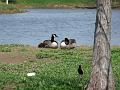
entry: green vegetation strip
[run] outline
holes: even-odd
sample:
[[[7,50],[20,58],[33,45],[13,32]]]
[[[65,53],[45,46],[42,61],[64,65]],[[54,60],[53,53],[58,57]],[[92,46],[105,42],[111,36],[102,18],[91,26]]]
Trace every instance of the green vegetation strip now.
[[[95,7],[95,0],[17,0],[13,3],[8,3],[10,4],[8,5],[7,6],[5,3],[6,2],[1,2],[2,0],[0,2],[1,6],[0,4],[0,6],[3,8],[0,9],[4,10],[4,8],[3,7],[5,6],[5,8],[9,10],[10,9],[26,8],[71,8],[86,7]],[[3,3],[5,4],[4,6],[1,4],[2,3]],[[9,5],[13,5],[11,6],[13,7],[9,6]],[[19,11],[18,9],[17,11]]]
[[[15,5],[11,4],[7,5],[3,3],[0,2],[0,14],[9,13],[18,13],[23,12],[23,10],[16,7]]]
[[[42,5],[43,4],[83,4],[81,3],[86,4],[95,3],[95,0],[28,0],[30,1],[26,0],[17,0],[17,3],[20,4],[31,4],[38,3]]]
[[[4,4],[6,3],[5,0],[0,0],[0,14],[13,13],[15,13],[26,12],[22,9],[35,8],[95,8],[96,6],[96,0],[10,0],[10,1],[8,5]],[[120,0],[116,0],[112,2],[112,7],[120,7]]]
[[[36,58],[36,60],[24,62],[25,63],[15,64],[10,64],[0,63],[0,89],[5,90],[10,90],[7,88],[11,88],[14,90],[83,90],[85,86],[88,82],[90,75],[91,71],[92,57],[92,49],[87,47],[85,48],[67,49],[66,50],[56,49],[35,49],[34,51]],[[116,86],[116,90],[119,90],[120,88],[120,61],[119,63],[120,57],[120,47],[114,47],[116,48],[112,48],[112,62],[113,70]],[[79,76],[77,71],[79,63],[80,65],[81,63],[84,73],[84,75],[83,76]],[[8,48],[13,49],[20,47],[22,47],[25,49],[20,49],[26,53],[27,47],[21,46],[16,46],[12,45],[14,46],[8,46]],[[27,73],[30,72],[35,72],[36,74],[35,76],[31,77],[27,77]],[[6,46],[1,46],[2,48],[6,48]]]

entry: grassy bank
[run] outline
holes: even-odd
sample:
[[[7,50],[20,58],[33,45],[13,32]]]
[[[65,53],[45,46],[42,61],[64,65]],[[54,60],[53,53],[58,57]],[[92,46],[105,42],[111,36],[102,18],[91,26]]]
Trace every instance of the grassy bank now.
[[[4,3],[0,2],[0,14],[4,14],[5,13],[6,14],[7,13],[11,14],[9,13],[17,13],[24,12],[22,11],[24,10],[20,9],[14,5],[12,4],[7,5]]]
[[[20,8],[75,8],[84,7],[88,8],[91,7],[89,8],[94,7],[96,6],[96,0],[15,0],[17,1],[13,4],[16,6]],[[120,4],[120,0],[115,0],[117,1],[113,1],[112,4],[114,7],[117,6],[119,6]]]
[[[0,0],[0,14],[9,13],[16,13],[23,12],[22,8],[23,9],[30,8],[72,8],[87,7],[93,7],[95,6],[94,2],[95,4],[95,0],[16,0],[16,2],[14,3],[9,3],[9,5],[6,5],[5,2],[1,2]]]
[[[85,47],[68,50],[54,49],[39,49],[35,47],[20,45],[1,45],[0,48],[0,89],[5,90],[15,90],[83,90],[84,87],[88,82],[91,70],[92,58],[92,49],[89,47]],[[119,63],[120,57],[120,47],[116,47],[112,48],[112,59],[113,71],[115,79],[116,86],[116,90],[119,90],[120,88],[120,69],[119,71],[120,65],[120,61]],[[79,64],[81,64],[84,72],[84,75],[81,77],[78,75],[77,70]],[[27,73],[29,72],[36,72],[36,76],[32,77],[27,77]],[[17,63],[15,64],[7,64],[4,62],[11,63]]]
[[[13,2],[11,5],[11,3],[8,5],[5,4],[5,1],[4,3],[0,1],[0,14],[3,13],[11,13],[24,12],[20,9],[31,8],[95,8],[96,6],[96,0],[16,0],[16,1],[13,5]],[[120,0],[116,0],[116,1],[117,2],[113,1],[112,6],[115,7],[120,7]]]
[[[96,0],[17,0],[17,3],[24,6],[36,8],[94,8],[96,5]],[[120,0],[115,0],[117,1],[113,1],[112,6],[115,7],[116,7],[120,5]]]
[[[29,7],[30,6],[36,8],[70,8],[81,7],[94,6],[95,2],[95,0],[18,0],[17,3],[24,6],[28,6]]]

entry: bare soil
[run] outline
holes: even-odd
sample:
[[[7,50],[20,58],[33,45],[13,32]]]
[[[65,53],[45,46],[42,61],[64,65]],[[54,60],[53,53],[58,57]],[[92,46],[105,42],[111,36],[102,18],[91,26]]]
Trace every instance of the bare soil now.
[[[39,50],[35,47],[13,47],[11,51],[12,52],[0,52],[0,62],[9,63],[15,64],[16,63],[21,63],[27,61],[31,61],[36,60],[36,56],[34,55],[36,55],[36,51]]]

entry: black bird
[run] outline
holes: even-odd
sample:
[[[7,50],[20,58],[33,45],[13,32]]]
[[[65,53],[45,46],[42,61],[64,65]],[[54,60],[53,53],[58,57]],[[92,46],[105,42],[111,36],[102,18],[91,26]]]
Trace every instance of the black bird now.
[[[78,72],[80,75],[83,75],[83,71],[81,67],[81,65],[79,65]]]

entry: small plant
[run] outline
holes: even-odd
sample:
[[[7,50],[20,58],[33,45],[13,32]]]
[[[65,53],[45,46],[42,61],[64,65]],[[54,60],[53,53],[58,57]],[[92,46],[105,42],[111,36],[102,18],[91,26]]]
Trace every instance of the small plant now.
[[[48,58],[52,57],[52,54],[48,53],[40,52],[36,54],[36,58],[39,59]]]
[[[11,52],[11,49],[7,47],[0,47],[0,52]]]
[[[0,3],[0,14],[3,13],[1,14],[8,13],[19,13],[24,11],[18,8],[12,4],[7,5],[2,3]]]
[[[11,5],[7,5],[4,4],[0,5],[0,10],[12,10],[17,9],[13,6]]]
[[[26,52],[29,51],[25,48],[23,48],[18,51],[22,52]]]

